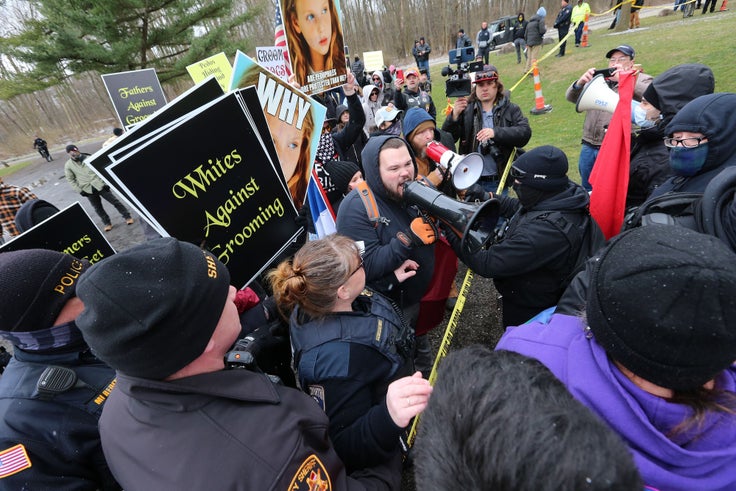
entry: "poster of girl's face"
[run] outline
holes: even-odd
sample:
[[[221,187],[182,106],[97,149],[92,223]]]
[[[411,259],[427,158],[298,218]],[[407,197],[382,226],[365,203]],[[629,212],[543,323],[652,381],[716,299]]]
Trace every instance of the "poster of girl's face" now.
[[[284,26],[286,33],[290,64],[296,82],[305,94],[316,94],[344,84],[347,79],[347,70],[339,0],[280,0]]]
[[[281,169],[295,205],[298,209],[303,204],[315,157],[321,129],[325,117],[326,109],[311,98],[280,79],[268,70],[243,53],[238,51],[234,61],[230,90],[252,86],[256,87],[259,99],[265,115],[278,157]]]

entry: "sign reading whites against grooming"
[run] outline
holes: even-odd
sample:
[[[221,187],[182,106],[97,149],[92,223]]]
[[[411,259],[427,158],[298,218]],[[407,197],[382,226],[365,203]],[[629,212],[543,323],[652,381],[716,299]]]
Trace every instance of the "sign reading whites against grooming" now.
[[[159,109],[166,105],[166,100],[154,68],[102,75],[103,81],[119,119],[124,127],[128,128],[142,121]]]
[[[53,250],[69,254],[80,259],[86,259],[93,263],[115,254],[115,251],[80,204],[76,202],[16,237],[0,247],[0,252],[23,250],[37,248]]]
[[[248,283],[268,265],[303,230],[295,222],[297,211],[277,170],[278,162],[274,162],[267,150],[254,119],[260,118],[266,123],[253,87],[242,92],[252,91],[251,104],[238,92],[230,93],[195,111],[106,168],[108,172],[124,191],[154,222],[155,226],[169,235],[201,246],[209,250],[228,267],[234,285],[241,286]]]

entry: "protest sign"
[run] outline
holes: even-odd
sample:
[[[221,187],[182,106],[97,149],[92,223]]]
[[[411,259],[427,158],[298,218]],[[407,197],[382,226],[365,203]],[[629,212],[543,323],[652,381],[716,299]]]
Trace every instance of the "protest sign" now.
[[[288,82],[289,72],[287,68],[286,60],[284,55],[285,51],[283,47],[271,46],[273,47],[256,47],[256,56],[255,58],[258,64],[285,82]]]
[[[155,71],[153,68],[102,75],[103,81],[118,117],[124,127],[128,128],[144,120],[152,114],[166,105],[166,100]]]
[[[224,92],[228,90],[227,87],[231,77],[232,69],[231,65],[224,52],[222,52],[187,66],[187,70],[196,85],[210,76],[214,76]]]
[[[276,149],[282,172],[287,183],[293,200],[298,208],[305,202],[307,188],[316,154],[322,127],[326,112],[326,108],[290,85],[284,82],[243,53],[238,50],[233,66],[233,75],[230,85],[230,89],[254,86]]]
[[[366,72],[372,72],[378,70],[382,70],[384,66],[384,60],[382,51],[372,51],[368,52],[363,52],[363,58]]]
[[[118,185],[155,223],[166,234],[208,249],[229,268],[234,286],[242,286],[248,283],[268,265],[302,230],[295,222],[297,214],[286,187],[278,174],[277,163],[271,158],[255,121],[259,118],[264,119],[254,88],[249,88],[250,96],[245,98],[239,91],[225,95],[204,107],[196,110],[129,153],[119,161],[108,166],[107,170]]]
[[[69,254],[80,259],[86,259],[93,263],[115,254],[115,251],[80,204],[76,202],[24,232],[0,247],[0,253],[4,252],[37,248],[52,250]]]
[[[296,82],[304,93],[309,95],[319,93],[340,86],[347,81],[347,69],[342,28],[342,13],[340,7],[340,0],[325,0],[323,8],[313,9],[310,0],[279,0],[285,28],[291,71],[295,76]]]

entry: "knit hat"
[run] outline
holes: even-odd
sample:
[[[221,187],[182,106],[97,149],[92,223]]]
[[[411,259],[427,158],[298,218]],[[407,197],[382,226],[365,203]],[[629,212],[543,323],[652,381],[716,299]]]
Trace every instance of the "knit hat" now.
[[[634,48],[628,45],[620,45],[608,51],[605,58],[611,58],[614,52],[618,51],[622,53],[627,56],[631,57],[633,61],[635,56],[635,52]]]
[[[417,107],[409,108],[404,116],[403,125],[404,132],[407,141],[410,141],[413,136],[416,132],[422,131],[430,126],[435,128],[435,139],[439,139],[439,135],[436,129],[436,124],[433,118],[425,109]]]
[[[32,199],[24,203],[18,210],[15,217],[15,225],[19,232],[22,233],[59,212],[57,207],[41,199]]]
[[[342,105],[338,105],[335,112],[337,121],[339,122],[343,113],[348,111],[348,109],[347,105],[346,105],[340,104]]]
[[[537,10],[536,15],[540,16],[541,17],[545,17],[546,15],[546,9],[542,6]]]
[[[340,193],[340,197],[348,192],[348,185],[355,174],[360,170],[356,164],[350,161],[330,161],[323,163],[323,165],[333,183],[336,190]]]
[[[642,97],[653,106],[659,110],[661,106],[657,92],[652,83],[650,83],[645,90]]]
[[[375,120],[376,126],[380,128],[382,123],[388,121],[394,121],[399,115],[402,111],[397,109],[392,106],[384,106],[376,112],[375,116]]]
[[[75,145],[71,144],[66,146],[66,153],[68,153],[72,151],[78,151],[78,147]]]
[[[0,331],[13,332],[29,332],[46,329],[53,325],[67,301],[74,297],[80,274],[89,268],[89,262],[64,253],[42,249],[27,249],[0,253]]]
[[[512,177],[524,185],[544,191],[553,191],[566,189],[568,182],[567,174],[568,168],[568,160],[564,152],[557,147],[547,145],[538,147],[526,152],[517,159],[513,164],[511,172]]]
[[[736,331],[733,326],[736,315],[736,256],[717,238],[680,227],[664,225],[647,225],[624,233],[613,239],[603,251],[593,268],[587,300],[587,320],[597,343],[615,360],[643,379],[671,390],[690,390],[700,387],[728,367],[736,358]]]
[[[230,277],[228,270],[214,255],[195,246],[169,237],[155,239],[112,256],[94,265],[81,280],[77,289],[78,296],[85,303],[85,309],[77,319],[77,324],[87,342],[98,357],[117,370],[130,376],[161,380],[181,369],[203,353],[218,323],[228,296]]]

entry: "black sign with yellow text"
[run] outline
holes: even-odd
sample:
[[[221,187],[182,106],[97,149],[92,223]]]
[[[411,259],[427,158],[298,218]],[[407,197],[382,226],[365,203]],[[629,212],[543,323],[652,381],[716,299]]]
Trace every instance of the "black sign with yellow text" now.
[[[128,128],[143,121],[149,116],[166,105],[166,99],[155,71],[153,68],[102,75],[103,81],[123,127]]]

